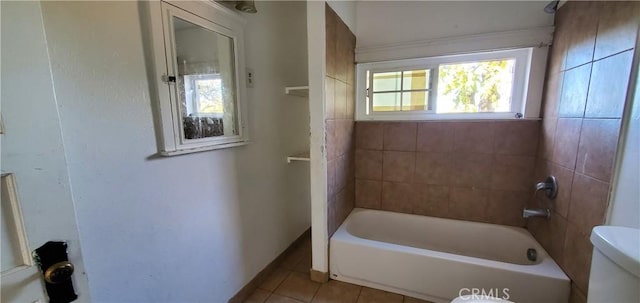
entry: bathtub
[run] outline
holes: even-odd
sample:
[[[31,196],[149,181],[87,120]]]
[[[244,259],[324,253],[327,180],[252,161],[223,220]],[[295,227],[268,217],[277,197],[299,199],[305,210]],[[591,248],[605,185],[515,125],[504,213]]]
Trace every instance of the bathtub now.
[[[567,303],[569,295],[571,281],[529,232],[522,228],[422,216],[355,208],[330,239],[330,275],[332,279],[389,291],[434,302],[448,302],[461,295],[469,297],[475,294],[484,294],[520,303]],[[536,261],[530,261],[526,252],[531,248],[535,249],[537,256]]]

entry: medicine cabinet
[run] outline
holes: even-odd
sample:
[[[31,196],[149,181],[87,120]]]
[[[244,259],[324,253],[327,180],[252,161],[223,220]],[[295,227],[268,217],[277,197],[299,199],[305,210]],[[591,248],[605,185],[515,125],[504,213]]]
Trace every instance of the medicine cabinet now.
[[[154,57],[154,73],[158,96],[157,120],[161,139],[160,154],[166,156],[238,146],[246,144],[248,140],[246,117],[246,107],[245,86],[243,74],[244,69],[243,32],[244,21],[235,13],[212,1],[148,1],[151,34]]]

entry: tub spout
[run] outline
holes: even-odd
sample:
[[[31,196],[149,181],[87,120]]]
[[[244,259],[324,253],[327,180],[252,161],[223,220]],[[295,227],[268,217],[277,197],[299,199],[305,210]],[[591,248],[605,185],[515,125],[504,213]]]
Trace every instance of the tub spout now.
[[[523,218],[538,217],[543,217],[549,219],[551,214],[549,209],[526,209],[526,207],[523,211]]]

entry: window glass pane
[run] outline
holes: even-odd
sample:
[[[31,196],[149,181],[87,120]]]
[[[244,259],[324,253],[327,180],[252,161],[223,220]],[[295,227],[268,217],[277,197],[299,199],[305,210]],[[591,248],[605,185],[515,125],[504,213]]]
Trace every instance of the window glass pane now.
[[[415,90],[430,89],[430,69],[421,69],[423,70],[403,71],[403,90]]]
[[[402,111],[423,111],[428,110],[428,102],[429,92],[425,91],[416,91],[412,92],[402,92]]]
[[[229,37],[179,18],[173,17],[177,69],[176,86],[178,94],[183,131],[183,138],[188,140],[222,136],[234,136],[239,134],[236,104],[235,68],[233,39]]]
[[[383,73],[373,73],[373,92],[388,91],[397,91],[401,89],[401,72],[387,72]]]
[[[511,111],[512,93],[512,88],[514,75],[515,59],[504,59],[502,60],[439,65],[437,107],[437,113],[465,113],[488,112],[507,112]]]
[[[218,74],[198,74],[194,75],[185,75],[184,80],[185,90],[188,94],[184,95],[187,102],[185,104],[187,113],[192,115],[197,114],[223,114],[224,110],[222,86],[222,82]]]
[[[401,93],[372,93],[372,109],[374,112],[393,111],[401,111]]]

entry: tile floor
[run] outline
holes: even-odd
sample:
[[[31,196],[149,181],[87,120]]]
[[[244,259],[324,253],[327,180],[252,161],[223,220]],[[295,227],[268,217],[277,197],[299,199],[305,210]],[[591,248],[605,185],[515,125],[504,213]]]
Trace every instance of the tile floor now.
[[[310,239],[306,239],[291,253],[285,259],[280,265],[254,292],[245,302],[250,303],[363,303],[429,303],[425,301],[389,292],[332,280],[326,283],[313,282],[309,278],[309,270],[311,266],[311,244]]]

